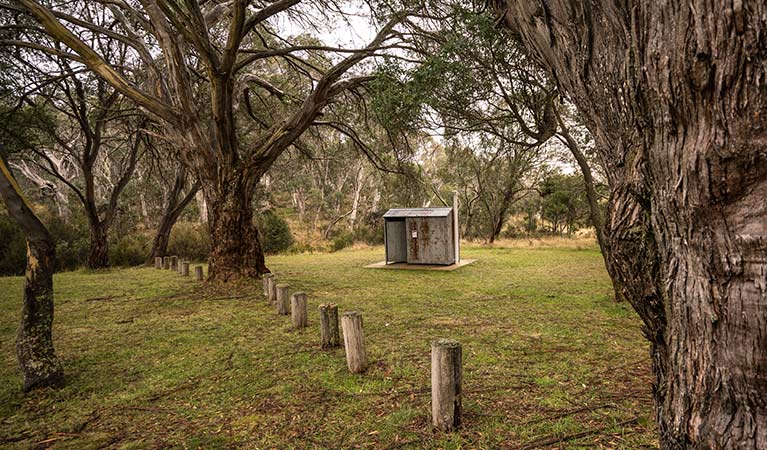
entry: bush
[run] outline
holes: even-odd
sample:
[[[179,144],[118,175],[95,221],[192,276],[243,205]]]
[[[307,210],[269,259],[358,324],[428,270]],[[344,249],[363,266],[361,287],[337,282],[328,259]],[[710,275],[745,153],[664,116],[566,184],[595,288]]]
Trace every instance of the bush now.
[[[110,266],[136,266],[144,263],[151,248],[152,238],[142,233],[136,233],[120,237],[116,243],[110,245],[109,252]]]
[[[361,227],[357,229],[354,235],[354,241],[364,242],[370,245],[382,245],[384,242],[384,231],[382,226],[372,228],[366,227]]]
[[[268,210],[258,215],[257,225],[259,232],[263,253],[271,254],[283,252],[289,249],[294,242],[294,240],[287,222],[278,216],[272,210]]]
[[[77,222],[73,220],[69,223],[65,222],[56,215],[50,213],[41,207],[36,213],[49,231],[56,245],[56,271],[75,269],[83,264],[88,254],[90,244],[88,227],[83,221]],[[26,262],[26,238],[21,230],[3,209],[0,213],[0,258],[0,275],[20,275],[24,273]]]
[[[3,236],[0,240],[0,275],[19,275],[24,273],[26,262],[26,240],[21,230],[3,210],[0,214],[0,236]]]
[[[350,246],[354,244],[354,238],[353,234],[347,231],[343,231],[336,234],[333,238],[331,242],[331,251],[334,252],[338,251]]]
[[[288,248],[287,252],[291,254],[309,253],[313,253],[318,250],[310,243],[295,242]]]
[[[68,222],[64,222],[58,215],[49,213],[41,215],[41,218],[46,225],[53,238],[56,243],[56,271],[71,270],[76,269],[84,264],[90,251],[90,231],[83,215],[73,213]]]
[[[177,255],[184,258],[198,261],[202,261],[207,259],[210,248],[210,243],[209,234],[206,226],[202,224],[187,222],[177,222],[171,232],[168,247],[168,254],[173,255]],[[148,249],[145,255],[149,253]]]

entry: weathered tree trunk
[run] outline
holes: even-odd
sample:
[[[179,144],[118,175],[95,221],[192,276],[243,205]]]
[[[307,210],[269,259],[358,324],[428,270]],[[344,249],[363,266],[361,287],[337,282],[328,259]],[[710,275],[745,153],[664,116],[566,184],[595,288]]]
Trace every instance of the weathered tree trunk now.
[[[109,267],[108,240],[107,242],[108,232],[108,227],[101,223],[94,224],[91,224],[91,233],[90,248],[86,266],[90,269],[97,269]]]
[[[266,266],[263,252],[260,243],[258,233],[253,221],[253,190],[247,186],[253,184],[253,180],[246,182],[240,179],[233,182],[215,195],[211,195],[206,191],[207,202],[209,210],[209,231],[211,238],[211,247],[209,257],[209,280],[223,282],[243,277],[254,278],[269,271]]]
[[[661,449],[767,449],[767,225],[767,94],[767,4],[761,1],[702,1],[687,5],[674,2],[545,0],[541,2],[495,0],[494,7],[579,109],[594,137],[611,187],[604,235],[614,273],[629,301],[642,318],[650,345],[655,376],[654,393]]]
[[[48,231],[25,202],[24,197],[2,158],[0,156],[0,191],[10,216],[22,228],[27,240],[27,261],[21,321],[16,338],[16,350],[19,363],[23,373],[23,390],[28,391],[37,387],[50,386],[61,386],[64,382],[63,369],[56,355],[52,338],[52,326],[54,315],[53,275],[55,266],[55,244]]]

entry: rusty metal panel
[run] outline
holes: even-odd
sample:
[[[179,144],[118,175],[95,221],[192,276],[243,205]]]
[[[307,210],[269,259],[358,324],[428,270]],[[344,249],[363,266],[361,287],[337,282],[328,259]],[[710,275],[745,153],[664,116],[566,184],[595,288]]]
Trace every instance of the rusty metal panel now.
[[[405,220],[385,220],[386,254],[386,262],[403,262],[407,261],[407,243]]]
[[[452,224],[452,217],[449,215],[445,217],[407,217],[405,222],[407,231],[407,262],[417,264],[451,264],[455,262],[454,243]]]

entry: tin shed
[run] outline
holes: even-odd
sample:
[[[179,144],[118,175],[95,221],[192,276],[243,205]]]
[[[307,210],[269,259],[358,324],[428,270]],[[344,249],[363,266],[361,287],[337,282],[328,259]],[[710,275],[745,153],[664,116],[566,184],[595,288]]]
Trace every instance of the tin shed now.
[[[456,230],[456,217],[454,213],[455,208],[413,208],[391,209],[384,214],[385,225],[384,229],[385,237],[386,263],[406,262],[412,264],[428,264],[451,265],[460,260]]]

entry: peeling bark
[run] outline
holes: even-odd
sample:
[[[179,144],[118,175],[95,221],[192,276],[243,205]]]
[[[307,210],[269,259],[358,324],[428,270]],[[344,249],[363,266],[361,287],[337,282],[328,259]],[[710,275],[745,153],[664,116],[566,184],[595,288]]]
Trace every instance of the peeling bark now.
[[[628,2],[545,0],[537,3],[519,0],[494,0],[493,5],[504,25],[519,37],[580,111],[594,137],[611,186],[604,236],[609,248],[611,275],[619,281],[624,293],[644,322],[645,334],[650,341],[655,376],[654,395],[662,449],[767,449],[767,201],[767,51],[767,5],[762,1]]]

